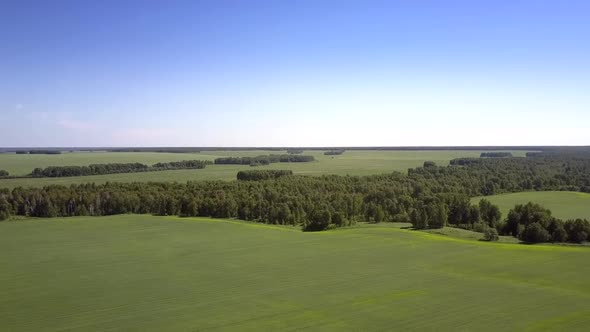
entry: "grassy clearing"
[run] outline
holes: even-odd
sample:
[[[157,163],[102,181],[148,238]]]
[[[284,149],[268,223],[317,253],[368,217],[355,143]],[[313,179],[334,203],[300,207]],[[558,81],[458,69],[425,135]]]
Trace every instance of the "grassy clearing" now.
[[[468,240],[479,241],[483,238],[483,234],[478,232],[458,228],[450,227],[445,227],[441,229],[434,229],[420,230],[423,232],[445,236],[448,236],[454,238]],[[518,239],[512,236],[500,236],[498,243],[519,243]]]
[[[427,160],[435,161],[438,165],[447,165],[450,160],[459,157],[479,157],[481,151],[468,151],[450,150],[448,151],[346,151],[343,155],[333,156],[324,156],[322,151],[305,151],[304,153],[315,157],[319,161],[310,163],[279,163],[260,167],[256,169],[284,169],[293,170],[295,174],[312,175],[334,174],[343,175],[366,175],[388,173],[395,171],[406,172],[408,168],[420,166]],[[150,164],[162,162],[196,159],[209,160],[224,156],[254,156],[273,153],[286,153],[286,151],[275,152],[263,151],[208,151],[206,152],[185,154],[173,153],[117,153],[95,152],[66,153],[59,155],[30,155],[0,154],[0,169],[5,169],[13,175],[25,175],[31,172],[34,168],[39,167],[73,165],[80,166],[98,163],[135,162]],[[212,165],[202,170],[190,170],[108,175],[64,178],[18,179],[10,179],[0,180],[0,187],[13,188],[19,186],[43,186],[53,184],[65,184],[94,182],[99,183],[118,181],[126,182],[133,181],[176,181],[180,182],[206,180],[234,180],[237,172],[246,169],[253,169],[249,166],[223,165]],[[525,151],[511,151],[516,156],[524,156]]]
[[[114,217],[29,220],[0,223],[0,285],[0,321],[4,330],[14,331],[101,330],[173,331],[216,330],[292,330],[306,328],[317,330],[444,330],[454,331],[543,330],[585,330],[590,322],[589,248],[582,248],[486,243],[402,229],[395,225],[369,225],[318,233],[303,233],[295,229],[232,221],[125,215]]]
[[[506,194],[483,197],[494,204],[498,205],[501,210],[505,218],[511,208],[518,204],[525,204],[529,202],[537,203],[551,210],[554,216],[563,219],[585,218],[590,220],[590,194],[577,192],[566,192],[549,191],[545,192],[527,192]],[[479,197],[472,200],[474,203],[478,202],[482,197]]]

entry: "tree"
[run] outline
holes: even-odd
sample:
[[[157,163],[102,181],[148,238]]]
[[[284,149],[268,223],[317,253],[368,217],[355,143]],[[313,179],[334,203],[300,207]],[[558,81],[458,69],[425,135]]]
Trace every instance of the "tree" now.
[[[410,214],[410,219],[412,224],[415,229],[425,229],[429,228],[429,223],[428,216],[423,206],[419,206],[415,208],[414,208]]]
[[[448,210],[445,204],[439,203],[433,203],[428,206],[429,224],[429,228],[442,228],[446,226],[448,218]]]
[[[385,217],[385,214],[382,207],[380,205],[376,205],[375,207],[374,216],[374,221],[377,223],[379,223],[383,221]]]
[[[198,216],[199,211],[198,204],[198,203],[195,198],[192,197],[187,194],[183,196],[181,204],[180,212],[181,216],[187,216],[185,217],[194,216]]]
[[[551,237],[548,231],[538,222],[534,222],[526,226],[525,230],[521,233],[520,239],[525,242],[531,243],[535,243],[546,242],[550,241]]]
[[[584,242],[588,240],[590,235],[590,223],[586,220],[578,219],[573,220],[569,220],[565,222],[564,228],[567,233],[567,237],[570,242],[579,243]]]
[[[339,227],[345,226],[346,225],[346,221],[340,212],[336,212],[332,214],[332,223]]]
[[[286,224],[290,223],[288,221],[292,219],[291,211],[289,207],[286,203],[281,203],[277,205],[278,212],[277,210],[277,218],[279,222],[279,224]]]
[[[0,170],[0,177],[5,177],[9,176],[9,172],[5,170]]]
[[[12,208],[10,204],[6,199],[4,196],[0,196],[0,220],[5,220],[9,219],[12,214]]]
[[[331,222],[331,214],[329,210],[325,205],[321,207],[316,209],[311,213],[310,220],[309,224],[303,229],[306,231],[319,231],[327,229]]]
[[[480,211],[478,206],[472,205],[471,205],[469,209],[469,223],[472,224],[477,223],[481,221],[481,216]]]
[[[561,220],[554,218],[553,218],[550,223],[547,229],[551,236],[551,241],[554,242],[566,242],[567,240],[567,233],[564,227],[564,222]]]
[[[566,231],[563,226],[560,226],[553,231],[551,235],[552,239],[552,242],[567,242],[568,239],[568,235]]]
[[[479,203],[479,208],[482,220],[489,226],[495,228],[499,223],[501,219],[501,214],[500,210],[498,206],[494,205],[486,199],[481,199]]]
[[[537,223],[544,229],[549,226],[553,218],[551,215],[551,211],[535,203],[530,202],[524,205],[516,205],[514,209],[510,210],[503,232],[508,235],[516,236],[520,236],[518,230],[518,226],[521,225],[525,228],[530,224]]]

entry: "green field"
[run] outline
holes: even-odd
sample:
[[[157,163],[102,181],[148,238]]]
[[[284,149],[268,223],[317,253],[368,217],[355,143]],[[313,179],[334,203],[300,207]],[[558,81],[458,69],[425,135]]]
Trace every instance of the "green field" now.
[[[401,229],[391,225],[370,225],[318,233],[303,233],[296,229],[234,221],[124,215],[115,217],[23,220],[0,223],[0,326],[7,331],[93,331],[116,330],[132,331],[263,330],[411,330],[492,331],[587,330],[590,318],[589,248],[488,243]]]
[[[366,175],[388,173],[395,171],[406,172],[408,168],[420,167],[427,160],[435,161],[438,165],[447,165],[451,159],[462,157],[478,157],[482,151],[471,151],[450,150],[446,151],[347,151],[341,156],[324,156],[322,151],[305,151],[304,154],[316,156],[317,162],[305,163],[279,163],[260,167],[256,169],[292,169],[296,174],[311,175],[336,174],[341,175]],[[224,156],[258,156],[256,155],[286,153],[286,151],[258,151],[211,151],[187,154],[177,153],[156,153],[132,152],[128,153],[86,152],[65,153],[60,155],[30,155],[0,154],[0,168],[9,171],[11,175],[27,175],[36,167],[82,165],[101,163],[114,163],[137,162],[151,164],[158,162],[174,161],[195,159],[210,160]],[[98,183],[121,181],[127,182],[136,181],[170,181],[185,182],[189,180],[234,180],[238,171],[251,168],[250,166],[228,165],[211,165],[201,170],[185,170],[123,174],[62,178],[20,179],[8,179],[0,180],[0,187],[37,186],[93,182]],[[511,151],[516,156],[524,156],[526,151]]]
[[[553,216],[566,220],[568,219],[583,218],[590,220],[590,194],[587,193],[573,192],[544,191],[546,192],[524,192],[498,195],[474,198],[472,200],[475,204],[482,198],[487,199],[498,206],[502,212],[503,218],[505,218],[510,210],[517,204],[525,204],[529,202],[537,203],[552,211]]]

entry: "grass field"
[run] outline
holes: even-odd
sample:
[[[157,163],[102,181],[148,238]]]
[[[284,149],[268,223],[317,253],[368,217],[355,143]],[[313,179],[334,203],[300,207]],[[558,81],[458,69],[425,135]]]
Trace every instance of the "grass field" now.
[[[590,321],[590,285],[588,281],[590,252],[588,248],[487,243],[400,229],[390,225],[371,225],[318,233],[303,233],[296,229],[222,220],[124,215],[111,217],[11,221],[0,223],[0,325],[5,331],[117,330],[134,331],[261,330],[402,330],[495,331],[586,330]]]
[[[450,160],[459,157],[479,157],[481,151],[468,151],[451,150],[447,151],[346,151],[343,155],[335,156],[324,156],[322,151],[305,151],[305,154],[316,156],[317,162],[307,163],[279,163],[256,168],[281,169],[292,169],[296,174],[313,175],[331,174],[346,175],[366,175],[388,173],[395,171],[406,172],[408,168],[413,168],[422,165],[424,161],[431,160],[441,165],[447,165]],[[223,156],[254,156],[273,153],[277,154],[287,152],[251,151],[209,151],[198,153],[185,154],[173,153],[119,153],[97,152],[66,153],[59,155],[30,155],[0,154],[0,169],[5,169],[13,175],[25,175],[30,173],[34,168],[39,167],[73,165],[87,165],[97,163],[130,162],[139,162],[149,164],[160,162],[196,159],[205,160],[211,160]],[[118,181],[173,181],[184,182],[190,180],[234,180],[237,172],[244,169],[251,169],[251,166],[221,165],[211,165],[202,170],[192,170],[170,171],[63,178],[21,179],[8,179],[0,180],[0,187],[13,188],[19,186],[42,186],[52,184],[65,184],[93,182],[98,183]],[[516,156],[524,156],[525,151],[511,151]]]
[[[526,192],[506,194],[483,197],[499,207],[502,213],[504,219],[510,210],[517,204],[525,204],[529,202],[537,203],[551,210],[554,216],[563,219],[585,218],[590,220],[590,194],[577,192],[545,191],[547,192]],[[481,197],[471,199],[476,204],[482,197]]]

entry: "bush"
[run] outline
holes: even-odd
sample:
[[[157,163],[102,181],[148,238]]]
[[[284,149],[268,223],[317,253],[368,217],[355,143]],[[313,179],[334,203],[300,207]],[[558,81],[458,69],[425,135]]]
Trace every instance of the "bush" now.
[[[9,172],[5,170],[0,170],[0,177],[5,177],[9,176]]]
[[[436,167],[436,163],[432,161],[425,161],[423,165],[423,167]]]
[[[499,236],[497,230],[494,228],[488,227],[484,232],[483,240],[488,241],[497,241],[499,240]]]

